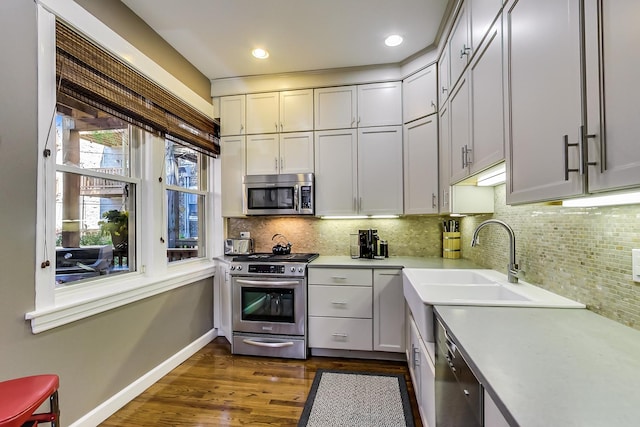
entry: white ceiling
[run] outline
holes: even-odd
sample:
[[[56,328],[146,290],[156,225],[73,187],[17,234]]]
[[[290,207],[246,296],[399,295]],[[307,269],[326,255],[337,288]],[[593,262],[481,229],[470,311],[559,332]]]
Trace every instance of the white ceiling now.
[[[211,79],[370,65],[398,63],[434,44],[449,0],[201,0],[121,0],[205,75]],[[399,47],[391,48],[384,45],[384,38],[393,33],[401,35],[405,40]],[[251,57],[251,50],[260,46],[270,51],[270,57],[264,61]]]

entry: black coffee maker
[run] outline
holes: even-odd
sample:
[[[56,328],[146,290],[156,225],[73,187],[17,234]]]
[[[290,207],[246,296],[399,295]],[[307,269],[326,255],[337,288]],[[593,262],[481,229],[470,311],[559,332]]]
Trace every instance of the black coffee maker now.
[[[359,230],[359,238],[360,254],[360,258],[369,258],[371,259],[378,256],[378,243],[379,239],[377,230],[371,229],[366,230]]]

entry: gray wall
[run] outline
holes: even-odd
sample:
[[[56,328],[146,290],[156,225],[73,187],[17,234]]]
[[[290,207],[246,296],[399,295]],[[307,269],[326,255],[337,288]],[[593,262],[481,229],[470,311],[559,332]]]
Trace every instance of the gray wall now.
[[[212,328],[212,280],[206,280],[36,335],[32,334],[24,314],[34,309],[35,292],[34,269],[38,261],[35,255],[36,229],[37,129],[37,75],[36,5],[34,1],[16,0],[1,0],[0,5],[0,53],[3,59],[0,75],[0,225],[2,240],[0,247],[0,380],[46,372],[57,373],[61,376],[60,399],[64,426],[70,424]]]

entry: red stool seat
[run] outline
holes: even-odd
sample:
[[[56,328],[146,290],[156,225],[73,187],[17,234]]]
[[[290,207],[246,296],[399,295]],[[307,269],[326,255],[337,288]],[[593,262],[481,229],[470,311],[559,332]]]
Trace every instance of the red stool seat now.
[[[37,425],[37,421],[47,422],[51,422],[52,426],[57,425],[59,414],[57,396],[57,392],[59,385],[59,377],[56,375],[38,375],[8,380],[0,383],[0,427],[19,427],[29,421],[36,421],[33,425]],[[49,413],[41,414],[33,414],[48,398],[50,401],[51,407]]]

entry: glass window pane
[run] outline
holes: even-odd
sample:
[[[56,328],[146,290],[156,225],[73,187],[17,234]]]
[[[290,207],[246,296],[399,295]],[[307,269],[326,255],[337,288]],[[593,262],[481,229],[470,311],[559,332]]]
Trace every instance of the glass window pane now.
[[[57,172],[56,180],[56,286],[63,286],[70,283],[99,277],[104,275],[135,271],[134,252],[134,212],[132,203],[135,186],[119,181],[92,177],[66,172]]]
[[[199,241],[202,232],[204,196],[185,192],[171,190],[167,190],[168,223],[167,234],[168,238],[167,245],[167,257],[169,262],[185,259],[204,256],[203,243]]]
[[[129,176],[130,160],[130,153],[129,128],[127,124],[115,118],[101,115],[97,117],[89,116],[78,110],[72,110],[60,107],[56,119],[56,160],[57,164],[67,165],[114,175]],[[64,110],[68,114],[63,114],[60,110]]]
[[[198,190],[201,189],[200,178],[200,154],[189,148],[174,143],[166,139],[165,146],[165,163],[166,181],[167,185],[178,186],[185,188]]]

